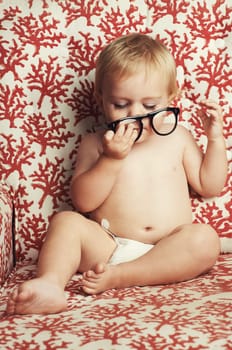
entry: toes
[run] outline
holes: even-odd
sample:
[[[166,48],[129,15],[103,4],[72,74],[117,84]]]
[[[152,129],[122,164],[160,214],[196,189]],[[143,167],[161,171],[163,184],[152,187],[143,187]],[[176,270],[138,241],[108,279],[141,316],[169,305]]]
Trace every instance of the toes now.
[[[84,273],[83,272],[82,285],[82,290],[87,294],[97,294],[105,290],[105,285],[107,278],[107,268],[106,264],[100,263],[95,266],[93,270],[90,270]]]
[[[16,290],[15,288],[10,296],[10,300],[16,302],[17,302],[19,292],[18,287]]]
[[[17,300],[18,298],[18,289],[15,289],[10,296],[7,303],[7,307],[6,310],[8,314],[14,314]]]
[[[7,305],[6,312],[9,314],[14,314],[15,312],[15,302],[13,300],[9,300]]]
[[[90,270],[83,273],[83,277],[87,279],[95,278],[99,275],[105,272],[106,270],[106,265],[101,263],[100,263],[98,264],[97,264],[93,270]]]
[[[89,295],[91,295],[96,294],[95,290],[91,288],[86,287],[82,287],[83,292]]]
[[[89,294],[96,294],[97,292],[97,284],[93,282],[85,281],[84,282],[82,285],[82,289],[84,293]]]
[[[98,264],[97,264],[94,270],[95,270],[95,273],[100,274],[105,272],[106,270],[106,265],[102,263]]]
[[[95,275],[90,277],[86,276],[83,276],[82,280],[82,284],[87,285],[85,284],[89,284],[96,285],[101,279],[101,275],[95,274]]]
[[[95,272],[91,270],[88,271],[84,273],[85,278],[90,278],[95,277]]]

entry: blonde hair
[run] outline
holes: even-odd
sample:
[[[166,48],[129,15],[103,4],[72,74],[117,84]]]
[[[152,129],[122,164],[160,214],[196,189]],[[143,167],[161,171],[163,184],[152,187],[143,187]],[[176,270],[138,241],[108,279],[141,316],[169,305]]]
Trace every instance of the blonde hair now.
[[[168,97],[171,102],[178,94],[178,89],[176,79],[176,65],[173,57],[166,47],[160,42],[147,35],[138,33],[133,33],[121,37],[115,40],[105,47],[100,54],[97,60],[95,78],[95,91],[96,97],[101,96],[103,81],[106,75],[115,76],[116,74],[119,79],[123,77],[129,76],[136,72],[141,64],[145,65],[146,69],[161,69],[162,72],[167,80]]]

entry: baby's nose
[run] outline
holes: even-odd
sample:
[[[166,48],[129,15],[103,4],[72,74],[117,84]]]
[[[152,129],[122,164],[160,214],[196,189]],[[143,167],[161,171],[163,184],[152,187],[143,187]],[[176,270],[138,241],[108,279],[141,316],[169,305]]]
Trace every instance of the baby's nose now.
[[[148,117],[147,118],[143,118],[142,121],[144,127],[147,128],[150,126],[150,121]]]
[[[145,114],[145,111],[143,107],[142,106],[134,105],[132,107],[131,105],[129,112],[129,116],[133,117],[138,116]]]

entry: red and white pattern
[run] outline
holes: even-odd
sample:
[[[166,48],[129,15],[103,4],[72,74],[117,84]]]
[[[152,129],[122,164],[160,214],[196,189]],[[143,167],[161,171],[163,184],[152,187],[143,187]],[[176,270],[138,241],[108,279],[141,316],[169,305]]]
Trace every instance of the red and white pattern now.
[[[59,315],[43,316],[6,316],[5,311],[6,299],[16,284],[34,276],[37,257],[50,220],[56,211],[73,208],[69,196],[69,186],[80,142],[85,132],[92,132],[102,119],[93,96],[93,84],[95,61],[103,46],[117,37],[130,32],[142,32],[158,38],[169,47],[176,60],[179,84],[183,92],[178,104],[181,109],[181,123],[191,130],[200,146],[204,149],[206,142],[198,116],[198,102],[204,98],[211,98],[219,101],[224,111],[224,127],[228,153],[231,167],[232,68],[232,7],[230,1],[218,0],[181,1],[177,0],[116,0],[0,0],[0,209],[0,348],[7,349],[189,349],[232,349],[231,309],[232,305],[231,254],[221,255],[217,264],[209,273],[195,280],[172,285],[108,291],[98,296],[85,296],[79,290],[80,275],[75,276],[66,289],[70,310]],[[221,197],[205,200],[193,193],[192,200],[195,221],[210,223],[224,239],[227,250],[232,238],[231,211],[231,169]]]

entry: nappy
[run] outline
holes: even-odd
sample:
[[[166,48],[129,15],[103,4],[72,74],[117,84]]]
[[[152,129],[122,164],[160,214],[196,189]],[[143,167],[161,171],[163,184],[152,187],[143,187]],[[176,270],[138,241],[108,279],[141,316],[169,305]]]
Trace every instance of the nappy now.
[[[108,262],[108,264],[115,265],[121,263],[128,262],[136,259],[140,257],[145,254],[153,248],[155,246],[152,244],[148,244],[140,242],[135,240],[124,238],[119,237],[117,236],[109,230],[109,223],[106,219],[102,219],[101,225],[109,235],[113,238],[117,245],[111,257]]]
[[[114,239],[117,245],[117,246],[110,259],[108,262],[109,264],[114,265],[121,263],[128,262],[136,259],[140,257],[145,254],[155,246],[151,244],[146,244],[141,242],[129,239],[113,236]]]

